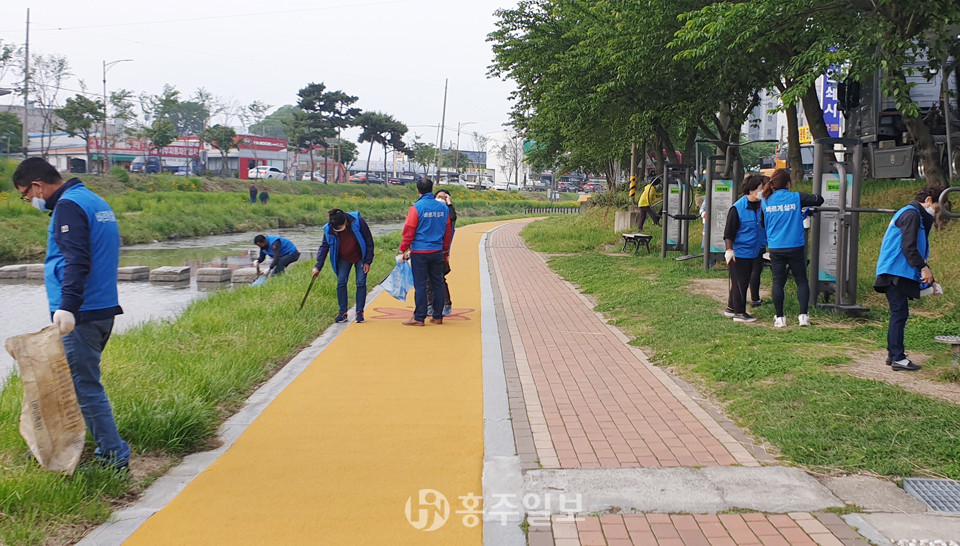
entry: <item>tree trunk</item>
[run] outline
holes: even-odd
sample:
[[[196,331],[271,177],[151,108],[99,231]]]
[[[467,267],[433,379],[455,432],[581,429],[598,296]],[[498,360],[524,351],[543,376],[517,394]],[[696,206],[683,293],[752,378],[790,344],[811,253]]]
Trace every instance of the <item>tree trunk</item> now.
[[[902,119],[915,143],[919,158],[924,168],[924,174],[927,184],[944,187],[948,185],[947,176],[940,161],[940,155],[930,129],[921,118],[907,115],[902,113]]]
[[[814,140],[822,138],[830,138],[829,132],[823,117],[823,111],[820,105],[818,93],[815,86],[811,86],[801,98],[801,102],[803,106],[811,135]]]
[[[86,163],[86,170],[89,172],[91,162],[90,151],[90,146],[89,141],[90,135],[88,134],[85,139]],[[102,160],[105,158],[101,158]]]
[[[365,174],[366,177],[369,177],[369,167],[371,156],[372,156],[373,142],[371,141],[370,147],[368,153],[368,157],[366,165]]]
[[[311,170],[311,176],[312,178],[312,174],[316,171],[315,167],[314,146],[312,142],[311,142],[308,149],[309,151],[310,162]]]
[[[221,154],[221,177],[226,178],[227,154],[224,150],[219,150]],[[238,171],[241,169],[238,163]]]
[[[383,166],[384,170],[384,186],[387,186],[387,157],[388,153],[386,145],[384,143],[384,162]]]
[[[328,146],[324,146],[324,184],[326,184],[329,176],[328,169],[328,154],[329,150]],[[311,181],[312,179],[312,173],[311,175]]]
[[[791,182],[795,183],[803,179],[803,175],[802,158],[800,148],[798,117],[796,105],[787,106],[787,115],[788,129],[787,133],[788,157],[788,165],[791,169]]]

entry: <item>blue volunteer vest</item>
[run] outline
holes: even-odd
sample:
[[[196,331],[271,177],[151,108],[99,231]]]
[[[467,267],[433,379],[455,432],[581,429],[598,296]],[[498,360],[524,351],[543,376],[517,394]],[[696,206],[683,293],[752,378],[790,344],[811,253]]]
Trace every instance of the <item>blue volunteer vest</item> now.
[[[748,206],[749,202],[748,197],[744,196],[734,203],[740,222],[740,226],[733,244],[734,253],[736,258],[753,259],[758,256],[765,240],[765,236],[761,222],[761,212],[759,207],[755,210],[751,210]]]
[[[267,242],[267,248],[263,250],[267,255],[274,258],[272,250],[275,241],[280,240],[281,244],[280,255],[283,256],[298,252],[298,250],[292,242],[282,237],[265,235]]]
[[[787,249],[801,247],[805,245],[803,222],[803,216],[800,203],[800,194],[786,189],[776,190],[769,198],[762,200],[762,206],[766,228],[767,244],[770,249]]]
[[[337,265],[339,254],[339,238],[332,233],[328,222],[323,228],[325,240],[330,248],[328,256],[334,274],[338,274],[337,269]],[[351,229],[355,236],[360,246],[362,255],[361,262],[366,258],[367,251],[366,242],[361,234],[359,221],[360,217],[359,211],[346,213],[354,219],[350,224]]]
[[[62,282],[65,260],[61,251],[54,238],[54,228],[57,209],[62,202],[69,201],[78,205],[86,215],[89,227],[90,270],[85,281],[82,304],[79,311],[89,311],[112,308],[119,305],[117,291],[117,273],[119,258],[120,238],[115,214],[105,201],[85,187],[81,182],[65,190],[61,195],[53,212],[53,217],[48,227],[48,240],[44,271],[45,283],[50,312],[58,311],[62,297]]]
[[[890,221],[882,242],[876,269],[876,275],[887,274],[910,279],[920,282],[920,270],[915,268],[910,265],[902,251],[903,231],[895,224],[904,213],[922,214],[914,207],[909,205],[900,209]],[[925,262],[929,256],[929,249],[926,231],[923,227],[921,214],[921,223],[917,236],[917,248]]]
[[[418,215],[418,223],[415,237],[411,245],[411,251],[418,251],[422,252],[439,251],[443,249],[443,240],[446,228],[449,209],[446,204],[436,201],[433,193],[428,193],[421,196],[413,205]]]

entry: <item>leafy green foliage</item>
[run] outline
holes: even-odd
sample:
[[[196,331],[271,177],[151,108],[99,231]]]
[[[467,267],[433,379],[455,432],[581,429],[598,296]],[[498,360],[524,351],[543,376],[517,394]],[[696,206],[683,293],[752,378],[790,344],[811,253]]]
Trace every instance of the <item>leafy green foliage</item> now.
[[[22,145],[22,124],[17,116],[10,112],[0,112],[0,142],[3,146],[3,153],[17,153],[20,149]]]

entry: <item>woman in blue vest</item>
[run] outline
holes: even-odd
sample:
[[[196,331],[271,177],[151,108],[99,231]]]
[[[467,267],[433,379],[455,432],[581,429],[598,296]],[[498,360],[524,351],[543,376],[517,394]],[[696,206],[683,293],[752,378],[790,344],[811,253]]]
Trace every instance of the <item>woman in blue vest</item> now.
[[[332,269],[338,280],[337,287],[339,310],[334,322],[339,323],[348,322],[347,314],[348,302],[347,285],[351,268],[356,270],[356,323],[363,323],[366,294],[366,280],[374,255],[374,242],[372,234],[367,224],[357,211],[348,213],[336,208],[328,212],[328,223],[323,227],[324,237],[317,254],[317,263],[313,270],[313,277],[318,276],[328,255]]]
[[[920,283],[933,283],[934,278],[927,261],[929,254],[928,236],[939,208],[938,200],[944,188],[928,185],[917,192],[916,199],[898,211],[889,223],[881,245],[876,270],[875,290],[886,295],[890,310],[890,321],[888,327],[886,364],[891,365],[894,370],[915,371],[922,368],[908,359],[905,354],[904,337],[905,325],[909,316],[909,300],[920,298]]]
[[[788,170],[778,169],[771,176],[768,184],[763,192],[762,207],[773,276],[773,288],[772,293],[776,314],[774,325],[779,328],[785,327],[787,323],[784,313],[784,290],[789,270],[797,283],[797,293],[800,309],[798,320],[800,326],[809,326],[809,288],[807,276],[807,259],[805,249],[805,235],[803,223],[803,211],[805,207],[814,207],[822,205],[825,200],[821,196],[790,191],[790,174]]]
[[[761,260],[761,249],[765,244],[766,236],[763,224],[763,214],[761,210],[760,197],[766,177],[756,174],[747,177],[742,184],[743,195],[728,211],[724,232],[725,251],[724,256],[728,266],[730,282],[730,308],[735,322],[753,322],[757,319],[746,312],[746,300],[747,290],[752,278],[755,265]]]

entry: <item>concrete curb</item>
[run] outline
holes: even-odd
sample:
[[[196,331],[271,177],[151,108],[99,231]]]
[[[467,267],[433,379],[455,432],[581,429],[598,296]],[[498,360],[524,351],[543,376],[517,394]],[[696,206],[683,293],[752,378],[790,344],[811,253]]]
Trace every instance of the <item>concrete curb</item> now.
[[[483,537],[485,545],[508,546],[524,546],[527,540],[520,527],[525,517],[521,507],[517,513],[505,518],[491,516],[490,511],[493,507],[495,498],[512,498],[518,501],[522,500],[522,485],[521,462],[516,450],[504,372],[493,288],[486,253],[487,232],[481,239],[479,247],[481,306],[481,325],[484,431],[484,455],[482,481],[484,504]]]
[[[299,353],[268,381],[253,393],[242,408],[221,425],[218,436],[221,445],[216,449],[189,455],[178,465],[172,468],[145,491],[138,501],[113,513],[108,521],[92,531],[77,544],[81,546],[110,546],[122,543],[142,525],[147,519],[160,510],[185,488],[190,482],[204,471],[221,455],[227,451],[246,429],[285,388],[300,375],[327,346],[348,326],[349,322],[330,326],[306,348]],[[378,286],[367,297],[372,301],[383,289]],[[354,311],[350,310],[350,320],[354,318]]]

